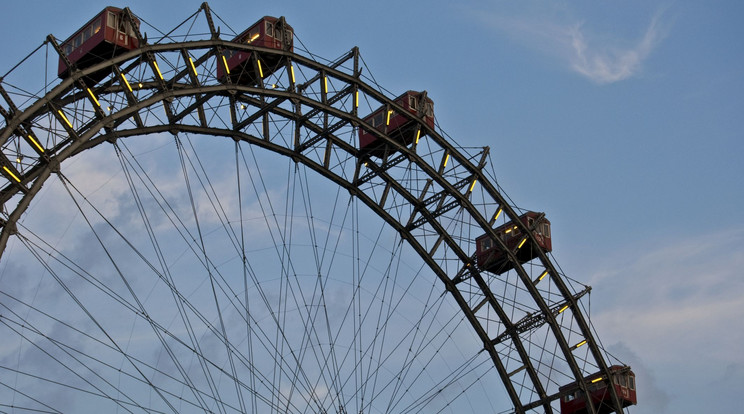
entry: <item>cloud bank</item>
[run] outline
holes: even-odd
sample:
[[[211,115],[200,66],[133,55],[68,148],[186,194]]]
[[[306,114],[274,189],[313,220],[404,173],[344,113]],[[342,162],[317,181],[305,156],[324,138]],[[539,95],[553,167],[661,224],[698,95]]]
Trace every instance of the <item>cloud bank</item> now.
[[[736,412],[734,405],[739,391],[744,385],[744,359],[740,350],[744,339],[744,283],[740,270],[744,265],[744,228],[734,228],[682,238],[678,237],[624,251],[607,261],[605,270],[596,273],[590,282],[595,288],[595,297],[601,304],[601,310],[592,317],[593,324],[600,329],[604,340],[613,345],[611,352],[636,369],[639,380],[639,400],[645,404],[633,413],[702,412],[714,405],[717,412]],[[695,407],[680,407],[680,395],[694,395],[702,389],[707,391],[694,401]]]

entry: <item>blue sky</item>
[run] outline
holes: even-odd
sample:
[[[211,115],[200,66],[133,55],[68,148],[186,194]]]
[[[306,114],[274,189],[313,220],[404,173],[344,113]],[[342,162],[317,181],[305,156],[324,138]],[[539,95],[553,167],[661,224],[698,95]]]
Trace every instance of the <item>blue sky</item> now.
[[[593,286],[591,316],[605,346],[639,374],[639,404],[631,413],[737,412],[739,391],[744,385],[744,279],[739,272],[744,266],[744,186],[741,181],[744,176],[744,5],[735,1],[692,2],[598,1],[478,1],[407,3],[388,1],[271,2],[263,6],[256,2],[211,1],[212,10],[238,30],[264,15],[284,15],[308,50],[331,60],[357,45],[376,80],[395,95],[408,89],[427,90],[434,102],[438,125],[463,147],[489,146],[499,183],[520,207],[546,212],[553,225],[555,258],[568,275]],[[105,5],[99,2],[16,1],[6,5],[0,20],[0,30],[15,41],[4,45],[3,73],[42,42],[49,32],[63,39]],[[200,1],[154,2],[135,0],[127,6],[156,27],[170,28],[198,9]]]

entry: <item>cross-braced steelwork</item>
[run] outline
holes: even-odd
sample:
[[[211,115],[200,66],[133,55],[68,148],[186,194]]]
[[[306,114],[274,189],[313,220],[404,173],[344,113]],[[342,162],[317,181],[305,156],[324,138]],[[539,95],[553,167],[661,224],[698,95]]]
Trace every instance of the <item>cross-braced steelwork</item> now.
[[[561,386],[574,383],[586,393],[591,373],[612,378],[605,354],[594,336],[580,299],[590,290],[559,272],[488,171],[488,148],[472,155],[402,106],[363,75],[364,66],[356,48],[333,62],[320,62],[304,53],[224,40],[206,3],[188,22],[156,40],[137,33],[140,47],[80,70],[68,61],[70,76],[35,93],[8,81],[20,71],[16,70],[0,82],[0,131],[3,217],[0,250],[3,262],[1,336],[13,338],[15,358],[2,353],[5,406],[52,412],[65,411],[70,398],[97,407],[135,412],[425,412],[452,411],[556,412]],[[380,107],[409,118],[419,132],[409,145],[374,128],[365,117]],[[514,268],[501,274],[490,273],[476,258],[476,237],[488,234]],[[228,75],[227,52],[251,54],[246,77]],[[381,156],[359,149],[359,127],[386,142]],[[509,222],[525,237],[517,248],[509,247],[494,229]],[[49,362],[50,376],[23,358],[32,354]],[[65,53],[52,35],[44,46],[64,59]],[[521,249],[533,249],[535,259],[525,262],[516,256]],[[616,412],[623,409],[613,386],[609,388]],[[98,169],[79,168],[85,159]],[[206,29],[194,36],[195,24]],[[72,223],[84,230],[67,230]]]

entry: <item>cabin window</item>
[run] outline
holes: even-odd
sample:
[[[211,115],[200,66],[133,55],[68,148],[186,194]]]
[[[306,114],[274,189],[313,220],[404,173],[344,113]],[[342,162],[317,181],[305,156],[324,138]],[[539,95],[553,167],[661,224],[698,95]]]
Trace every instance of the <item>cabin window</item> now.
[[[375,115],[372,121],[372,126],[375,127],[382,125],[384,121],[384,117],[383,113],[379,113]]]
[[[427,102],[425,106],[425,115],[428,117],[433,117],[433,103],[429,102]]]
[[[273,37],[274,35],[274,27],[272,22],[266,21],[265,24],[266,24],[265,29],[266,36]]]
[[[491,249],[493,245],[492,240],[489,238],[485,238],[481,240],[480,252],[481,251],[486,251]]]
[[[65,45],[65,51],[66,55],[70,56],[73,50],[73,45],[70,43],[69,43]]]
[[[82,37],[83,35],[82,42],[88,41],[87,40],[90,38],[91,34],[91,27],[87,27],[83,30]]]
[[[539,234],[547,237],[546,233],[545,235],[545,230],[546,226],[544,225],[547,224],[543,221],[539,222],[538,222],[535,227],[535,232]]]
[[[280,41],[282,40],[282,33],[284,32],[277,27],[275,31],[275,38]]]
[[[416,97],[412,95],[409,95],[408,98],[408,103],[409,109],[413,109],[416,110],[418,109],[418,105]]]
[[[112,12],[109,12],[108,15],[107,22],[107,26],[111,28],[116,28],[117,26],[117,18],[118,16]]]
[[[581,393],[580,391],[577,391],[570,393],[565,396],[564,399],[565,402],[569,402],[574,400],[580,397]]]
[[[98,34],[101,28],[101,22],[99,18],[91,27],[92,31],[92,35]]]
[[[545,222],[543,222],[541,228],[542,226],[541,234],[542,232],[542,235],[548,238],[550,238],[550,227],[549,223]]]
[[[286,42],[290,44],[292,43],[293,33],[292,31],[288,30],[286,30],[285,33],[285,38]]]
[[[632,390],[636,389],[635,388],[635,385],[634,376],[628,376],[628,388]]]
[[[81,35],[79,35],[74,38],[73,43],[74,48],[76,48],[80,47],[81,43]]]
[[[136,37],[134,25],[128,20],[126,20],[125,27],[125,31],[129,37]]]

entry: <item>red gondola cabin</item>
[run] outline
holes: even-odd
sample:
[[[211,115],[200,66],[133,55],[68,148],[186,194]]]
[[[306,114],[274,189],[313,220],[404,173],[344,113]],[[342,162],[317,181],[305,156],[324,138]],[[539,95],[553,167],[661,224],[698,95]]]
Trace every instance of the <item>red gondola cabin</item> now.
[[[610,381],[603,377],[601,373],[596,373],[584,379],[588,386],[588,391],[595,408],[599,414],[608,414],[614,412],[611,395],[608,385],[612,384],[623,407],[637,404],[635,376],[630,367],[614,365],[609,368],[611,373]],[[588,412],[586,394],[580,390],[576,382],[559,388],[559,392],[562,396],[560,402],[561,414],[583,414]]]
[[[432,129],[434,125],[433,101],[426,96],[425,92],[408,91],[395,99],[395,103],[401,106],[414,117],[409,117],[396,112],[385,105],[363,119],[367,123],[382,133],[387,135],[403,145],[408,145],[416,141],[425,134],[424,130],[419,128],[419,123],[412,119],[418,117]],[[385,141],[361,127],[359,133],[360,150],[373,156],[380,157],[395,152]]]
[[[61,44],[61,48],[72,64],[76,65],[78,69],[84,69],[139,47],[139,42],[136,35],[140,22],[135,17],[134,21],[137,28],[131,27],[130,21],[126,18],[122,9],[111,7],[107,7],[69,38]],[[93,73],[83,80],[90,85],[96,83],[110,73],[102,70],[101,73]],[[64,60],[60,57],[58,69],[58,77],[65,80],[70,74],[68,68]]]
[[[508,255],[499,246],[495,241],[486,235],[482,235],[476,239],[476,254],[477,262],[480,268],[497,274],[501,274],[514,268],[514,263],[508,259]],[[498,237],[503,241],[507,248],[513,251],[516,249],[515,254],[520,263],[525,263],[537,257],[539,252],[523,243],[527,236],[521,232],[519,227],[510,221],[494,230]],[[540,213],[529,211],[518,218],[529,229],[533,229],[533,234],[540,248],[546,252],[552,251],[552,246],[550,226],[550,222]]]
[[[255,85],[259,78],[265,78],[277,70],[285,62],[280,55],[270,54],[264,54],[254,63],[249,50],[224,50],[224,54],[217,66],[217,79],[225,83],[228,76],[232,83],[247,85]],[[293,28],[285,22],[284,18],[277,18],[269,16],[265,16],[234,38],[232,42],[249,44],[272,49],[293,51]]]

